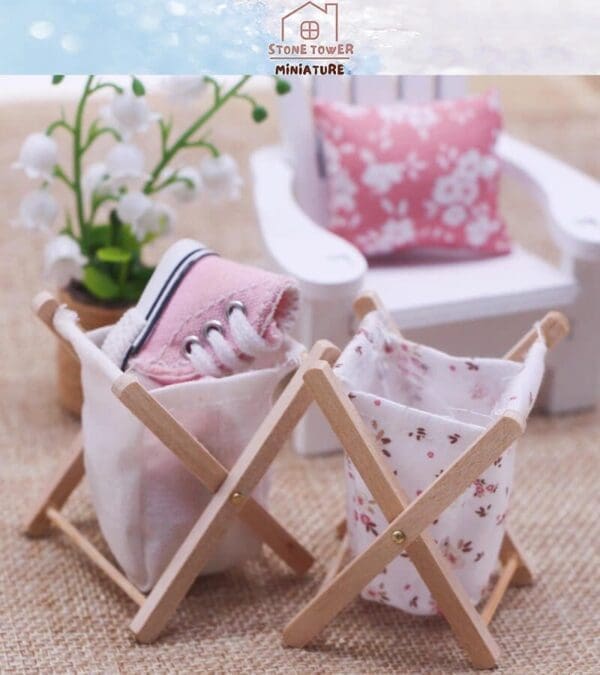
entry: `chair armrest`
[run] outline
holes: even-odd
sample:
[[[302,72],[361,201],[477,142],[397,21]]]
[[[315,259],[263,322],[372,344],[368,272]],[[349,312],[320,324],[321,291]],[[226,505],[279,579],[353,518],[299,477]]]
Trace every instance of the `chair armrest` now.
[[[593,260],[600,258],[600,183],[592,178],[531,145],[518,140],[506,134],[502,134],[497,145],[497,151],[508,174],[516,174],[518,178],[525,181],[539,201],[544,205],[549,215],[553,235],[559,247],[572,257]]]
[[[281,271],[298,279],[303,296],[316,300],[328,300],[356,295],[360,289],[367,270],[366,260],[356,248],[346,241],[313,222],[299,206],[293,192],[293,172],[280,147],[270,145],[253,153],[250,159],[254,182],[254,198],[263,239],[271,259]]]

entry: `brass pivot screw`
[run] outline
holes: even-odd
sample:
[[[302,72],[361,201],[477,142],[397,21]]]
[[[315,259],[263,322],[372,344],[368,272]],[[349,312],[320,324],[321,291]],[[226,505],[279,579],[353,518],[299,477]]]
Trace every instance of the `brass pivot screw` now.
[[[400,530],[394,530],[392,533],[392,537],[393,541],[397,544],[401,544],[406,540],[406,536],[404,532]]]
[[[241,492],[237,492],[232,493],[231,497],[231,501],[234,505],[238,505],[242,503],[244,496]]]

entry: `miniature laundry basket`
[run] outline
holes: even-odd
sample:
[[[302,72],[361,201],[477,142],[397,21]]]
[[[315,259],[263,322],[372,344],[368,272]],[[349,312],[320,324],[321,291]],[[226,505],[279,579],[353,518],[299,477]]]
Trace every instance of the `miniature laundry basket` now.
[[[77,328],[75,314],[61,308],[54,320],[55,329],[71,343],[81,362],[84,398],[82,421],[85,467],[100,528],[113,554],[129,579],[143,592],[152,588],[212,496],[183,465],[111,392],[111,385],[123,373],[99,348],[110,327],[84,334]],[[286,338],[280,351],[273,356],[273,366],[216,379],[209,377],[198,380],[158,387],[146,383],[149,393],[161,404],[227,468],[232,466],[271,406],[274,390],[283,377],[299,365],[301,346]],[[201,572],[207,574],[226,569],[258,554],[261,542],[237,520],[224,536],[212,560]],[[268,488],[265,478],[257,487],[254,496],[264,506]]]
[[[401,338],[396,331],[390,329],[383,314],[371,311],[364,319],[356,335],[340,356],[335,371],[363,419],[375,436],[378,448],[409,498],[414,499],[477,439],[485,428],[508,410],[526,415],[533,404],[543,376],[546,347],[541,337],[534,343],[523,363],[497,359],[457,358]],[[485,597],[495,570],[505,530],[505,522],[513,480],[515,449],[513,445],[433,523],[429,530],[475,605]],[[436,614],[437,608],[431,594],[407,556],[397,558],[362,591],[363,598],[390,604],[413,614]],[[355,556],[365,550],[389,524],[352,463],[347,458],[347,522],[352,552]]]

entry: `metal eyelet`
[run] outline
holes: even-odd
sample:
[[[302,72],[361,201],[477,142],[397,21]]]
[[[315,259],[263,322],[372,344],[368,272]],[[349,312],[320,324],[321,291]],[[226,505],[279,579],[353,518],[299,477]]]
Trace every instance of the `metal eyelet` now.
[[[201,343],[200,339],[194,335],[189,335],[184,339],[182,347],[182,351],[185,357],[188,358],[190,357],[191,351],[193,345],[200,345]]]
[[[247,313],[247,309],[245,305],[242,301],[234,300],[228,304],[227,311],[227,317],[231,316],[232,312],[237,309],[241,310],[244,315],[248,314]]]
[[[220,321],[216,320],[210,320],[204,325],[203,332],[204,337],[207,338],[209,333],[213,330],[217,331],[223,335],[224,333],[224,329],[223,325]]]

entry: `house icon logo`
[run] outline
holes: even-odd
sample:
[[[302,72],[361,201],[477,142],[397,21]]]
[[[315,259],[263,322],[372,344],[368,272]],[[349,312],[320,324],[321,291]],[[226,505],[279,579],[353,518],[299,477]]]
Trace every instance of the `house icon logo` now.
[[[273,42],[268,45],[268,58],[275,63],[275,76],[301,75],[345,75],[345,64],[354,56],[354,46],[352,42],[339,40],[339,4],[334,2],[319,3],[309,0],[280,17],[280,42]],[[275,22],[273,28],[277,30]]]
[[[281,41],[315,41],[338,42],[339,32],[338,3],[326,3],[322,5],[311,1],[307,1],[281,18]]]

